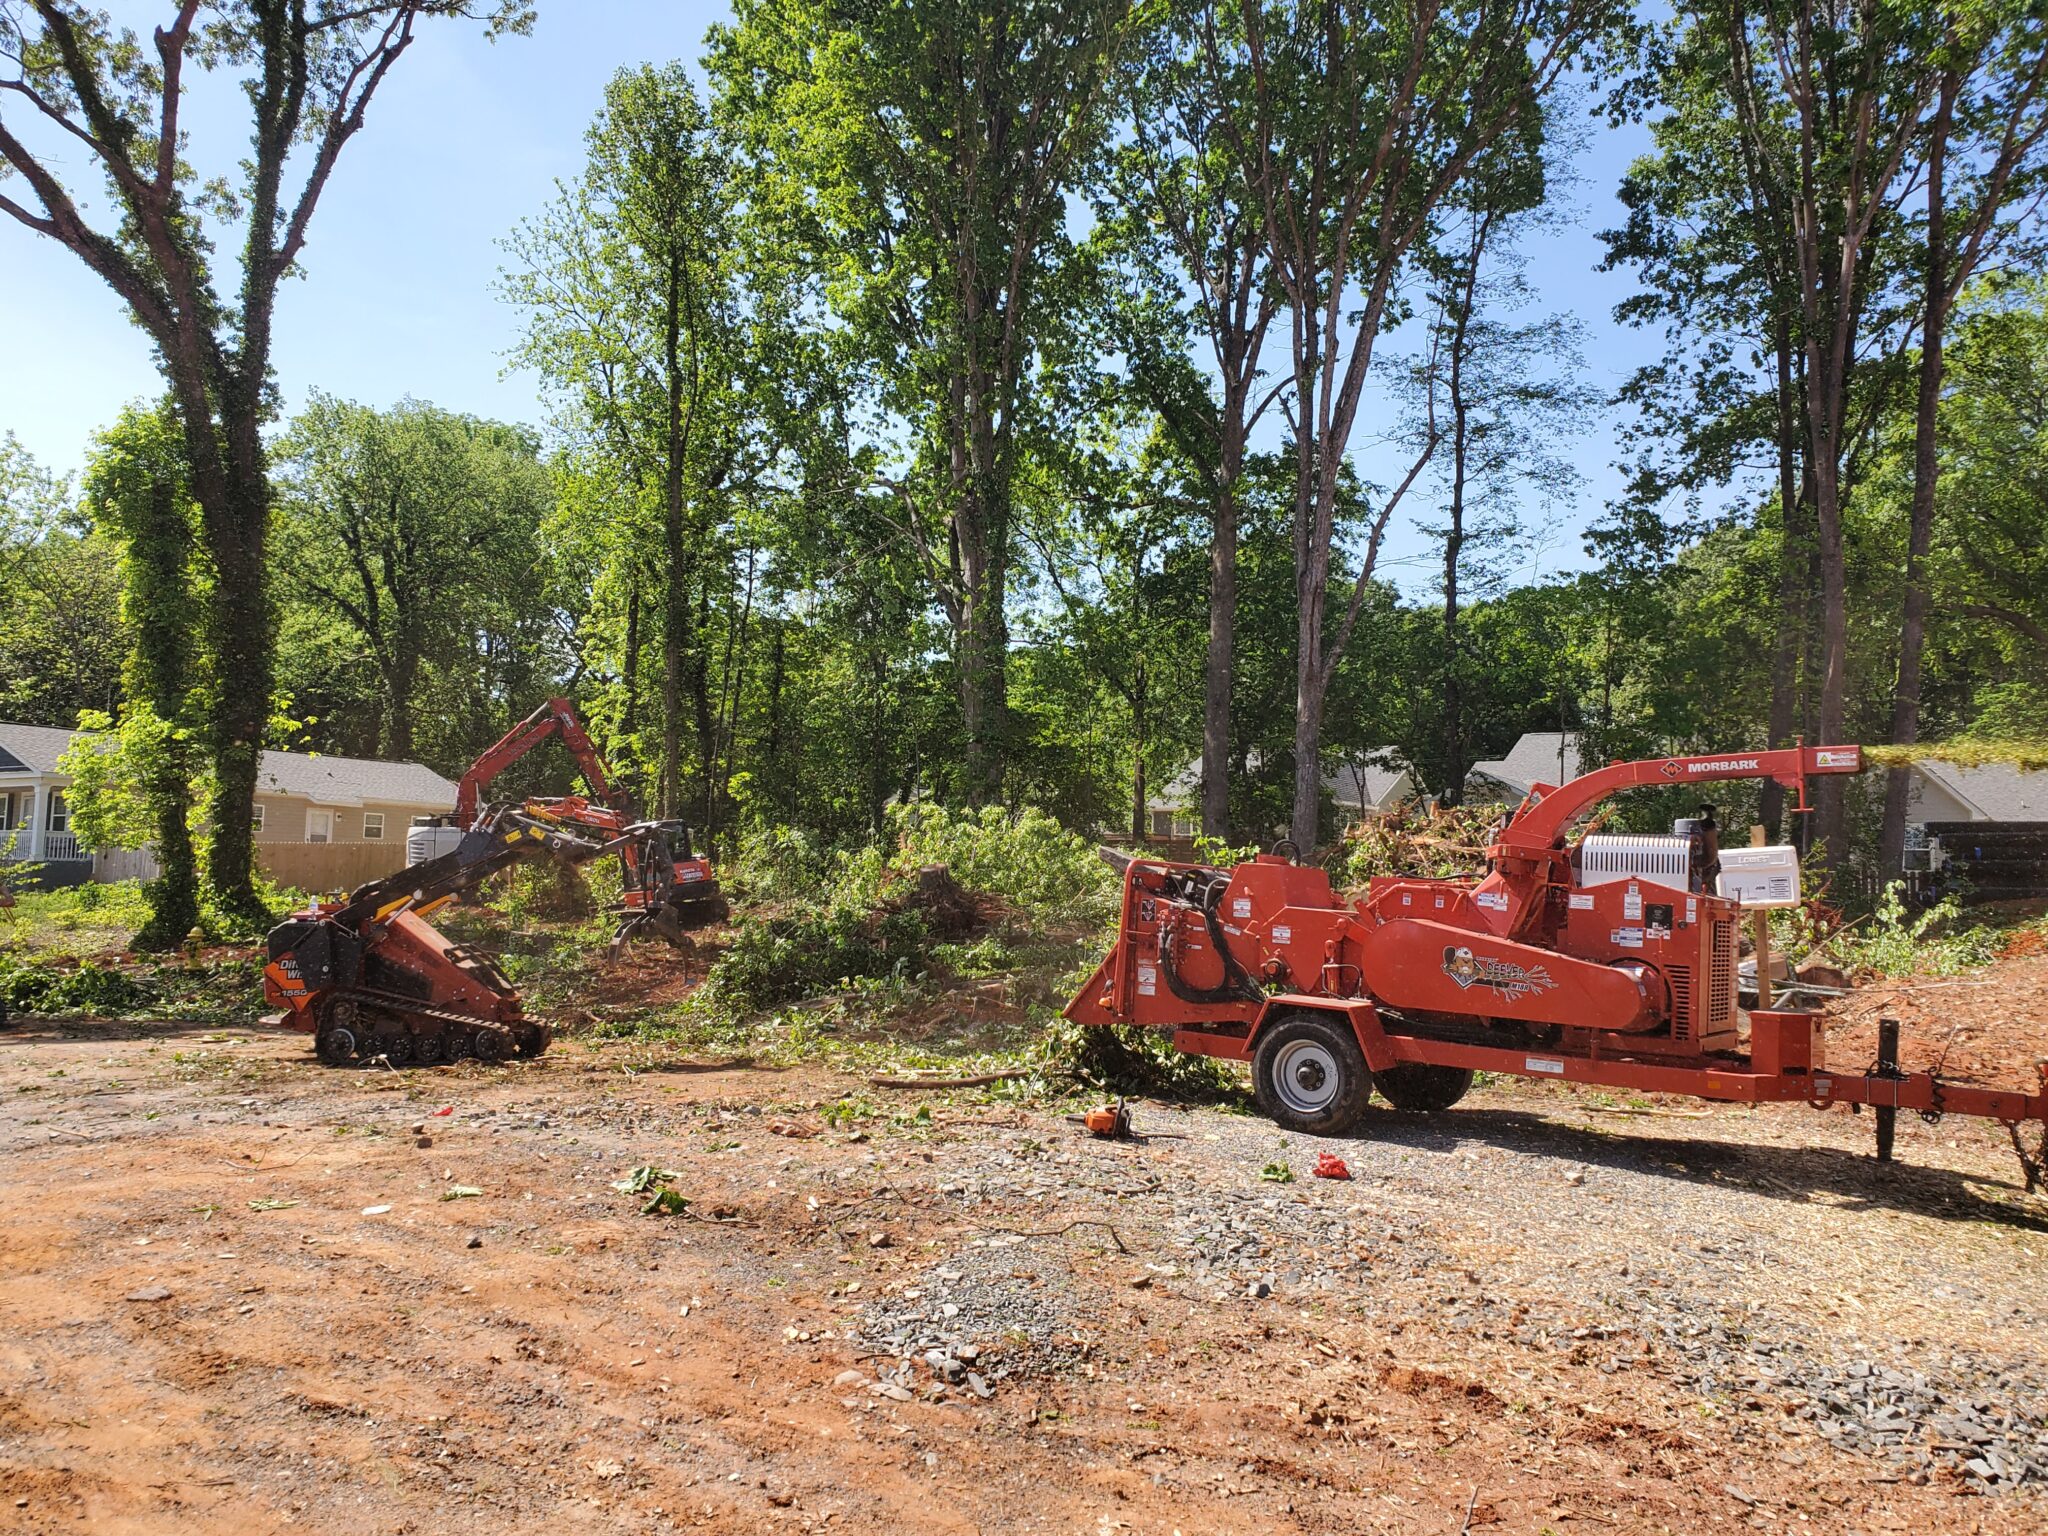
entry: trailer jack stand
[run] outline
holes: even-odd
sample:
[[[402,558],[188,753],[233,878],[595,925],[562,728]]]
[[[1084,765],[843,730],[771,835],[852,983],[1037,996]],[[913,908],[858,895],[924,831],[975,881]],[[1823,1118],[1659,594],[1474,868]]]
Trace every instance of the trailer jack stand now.
[[[1878,1028],[1877,1058],[1872,1077],[1895,1081],[1902,1076],[1899,1070],[1900,1023],[1894,1019],[1881,1019]],[[1878,1161],[1885,1163],[1893,1162],[1897,1114],[1896,1105],[1875,1105],[1876,1153]]]

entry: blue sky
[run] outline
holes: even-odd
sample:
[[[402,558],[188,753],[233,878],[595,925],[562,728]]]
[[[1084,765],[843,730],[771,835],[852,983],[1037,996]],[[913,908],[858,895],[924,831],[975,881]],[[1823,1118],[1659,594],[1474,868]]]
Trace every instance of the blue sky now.
[[[582,160],[582,136],[610,75],[625,64],[696,58],[705,31],[726,9],[694,0],[543,0],[534,35],[490,44],[474,26],[431,24],[388,79],[323,197],[299,278],[284,286],[274,360],[288,407],[297,408],[310,386],[376,406],[410,396],[476,414],[536,424],[544,415],[533,376],[506,369],[518,316],[494,295],[501,240],[519,220],[539,210]],[[154,396],[159,388],[149,349],[111,292],[65,251],[8,221],[0,222],[0,424],[52,469],[75,471],[92,435],[129,400]],[[1539,312],[1572,311],[1587,327],[1588,382],[1606,392],[1656,353],[1658,338],[1613,325],[1610,308],[1632,286],[1624,276],[1597,274],[1598,230],[1619,220],[1613,187],[1645,136],[1595,125],[1579,169],[1578,221],[1531,244],[1529,270]],[[1532,575],[1585,564],[1577,533],[1619,483],[1611,467],[1613,422],[1600,419],[1576,449],[1588,483]],[[247,133],[237,101],[218,96],[198,98],[187,111],[195,143],[238,153]],[[1387,573],[1415,591],[1426,587],[1427,540],[1405,523],[1390,535]],[[161,7],[114,4],[117,17],[155,20]]]

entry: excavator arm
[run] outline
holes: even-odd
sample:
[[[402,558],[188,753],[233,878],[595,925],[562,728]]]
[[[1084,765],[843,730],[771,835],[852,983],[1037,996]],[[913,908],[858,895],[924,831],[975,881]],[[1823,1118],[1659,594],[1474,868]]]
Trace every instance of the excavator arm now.
[[[476,758],[459,783],[453,822],[465,831],[475,824],[481,809],[483,792],[508,766],[552,738],[559,737],[574,758],[591,795],[629,821],[634,817],[631,802],[593,743],[573,701],[560,697],[550,698]]]

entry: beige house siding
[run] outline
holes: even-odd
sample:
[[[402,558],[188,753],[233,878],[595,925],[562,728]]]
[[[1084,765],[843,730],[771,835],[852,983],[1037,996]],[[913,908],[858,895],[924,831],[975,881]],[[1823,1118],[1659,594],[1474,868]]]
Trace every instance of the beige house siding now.
[[[321,806],[304,797],[259,793],[255,802],[262,812],[262,826],[255,838],[259,844],[314,842],[309,816],[318,812],[321,826],[331,830],[325,841],[336,843],[388,843],[403,847],[406,833],[415,817],[448,814],[449,805],[367,801],[358,806]],[[382,838],[370,836],[367,828],[371,818],[382,816]]]
[[[347,889],[404,867],[407,830],[416,817],[451,812],[458,786],[419,764],[265,750],[254,804],[261,817],[256,836],[258,862],[267,876],[280,884],[312,891]],[[60,862],[66,879],[153,879],[157,864],[150,850],[92,850],[81,846],[66,826],[51,824],[50,805],[70,781],[57,765],[74,732],[0,722],[0,792],[9,795],[10,821],[31,823],[11,850],[0,834],[0,858],[40,862],[48,879]]]

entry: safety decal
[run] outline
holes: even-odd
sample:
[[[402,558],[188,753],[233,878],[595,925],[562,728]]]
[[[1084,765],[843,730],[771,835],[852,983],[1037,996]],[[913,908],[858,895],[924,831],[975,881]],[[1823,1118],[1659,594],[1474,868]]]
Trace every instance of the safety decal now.
[[[1250,897],[1235,897],[1232,902],[1233,916],[1240,919],[1249,918],[1251,914],[1252,904]]]
[[[1639,927],[1622,927],[1614,930],[1611,935],[1611,942],[1618,947],[1639,949],[1643,947],[1644,939],[1644,930]]]
[[[1573,910],[1592,910],[1595,905],[1595,897],[1590,893],[1572,893],[1569,897],[1569,907]]]
[[[1639,888],[1632,884],[1624,894],[1623,905],[1623,915],[1625,919],[1632,921],[1640,920],[1643,915],[1643,897]]]
[[[1561,1060],[1549,1058],[1527,1057],[1525,1061],[1525,1070],[1532,1073],[1540,1073],[1562,1075],[1565,1070],[1565,1063]]]
[[[1508,899],[1506,893],[1501,891],[1480,891],[1475,893],[1474,900],[1478,906],[1498,911],[1507,911]]]
[[[1545,966],[1525,966],[1517,962],[1477,955],[1467,946],[1445,946],[1442,971],[1464,991],[1478,984],[1488,987],[1500,1001],[1511,1002],[1544,990],[1554,989],[1558,985]]]
[[[1292,942],[1291,927],[1287,926],[1276,926],[1271,929],[1271,937],[1273,942],[1283,944]]]

